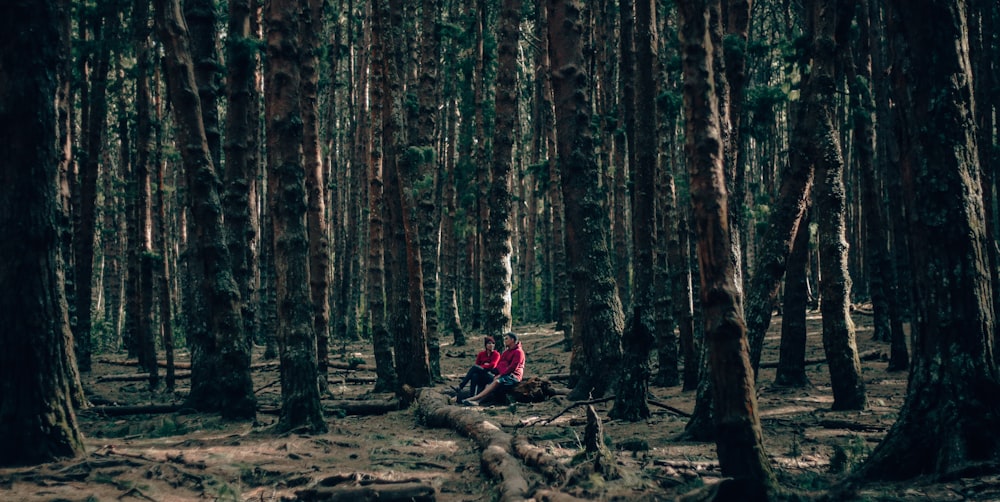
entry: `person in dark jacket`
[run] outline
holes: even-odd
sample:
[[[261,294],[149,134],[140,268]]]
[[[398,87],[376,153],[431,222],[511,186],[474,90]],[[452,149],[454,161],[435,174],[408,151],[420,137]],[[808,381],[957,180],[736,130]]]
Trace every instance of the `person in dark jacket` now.
[[[507,332],[504,341],[506,349],[501,355],[496,367],[497,373],[491,382],[479,393],[461,402],[470,406],[478,406],[483,399],[489,396],[498,389],[508,390],[518,384],[522,379],[525,363],[525,354],[515,333]]]
[[[461,393],[466,384],[470,384],[470,391],[471,395],[475,395],[486,387],[492,381],[496,371],[496,367],[502,355],[494,349],[495,343],[494,337],[486,336],[484,340],[484,349],[478,353],[473,366],[468,371],[457,387],[454,388],[457,396]]]

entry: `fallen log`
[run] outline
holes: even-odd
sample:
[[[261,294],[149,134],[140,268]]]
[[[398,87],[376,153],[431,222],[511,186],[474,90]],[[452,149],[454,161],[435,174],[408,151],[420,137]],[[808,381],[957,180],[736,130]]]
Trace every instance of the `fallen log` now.
[[[520,501],[528,498],[528,484],[519,462],[511,453],[512,436],[497,425],[484,419],[482,415],[473,409],[450,405],[442,394],[430,389],[424,388],[417,393],[418,414],[424,424],[430,427],[451,428],[473,439],[483,451],[481,456],[484,470],[500,480],[499,493],[499,501]]]
[[[148,373],[138,373],[140,374],[118,375],[104,375],[97,378],[96,382],[121,382],[142,381],[149,380],[150,377]],[[181,379],[190,378],[192,372],[188,371],[176,372],[174,376],[177,379]]]
[[[397,501],[432,502],[436,500],[436,490],[431,486],[419,483],[392,483],[388,484],[372,484],[360,486],[347,486],[319,487],[295,491],[297,500],[309,502],[340,502]]]
[[[843,420],[828,419],[824,419],[819,422],[820,426],[826,429],[842,429],[860,432],[885,432],[888,426],[882,425],[865,424]]]

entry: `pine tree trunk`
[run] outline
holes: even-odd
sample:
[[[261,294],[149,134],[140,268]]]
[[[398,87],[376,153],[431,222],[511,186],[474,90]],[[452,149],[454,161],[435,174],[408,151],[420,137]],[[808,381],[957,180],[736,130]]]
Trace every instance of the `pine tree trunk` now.
[[[579,378],[569,396],[571,400],[601,396],[615,388],[621,359],[621,338],[624,322],[621,304],[617,294],[608,246],[607,222],[591,130],[590,78],[586,70],[581,32],[587,12],[574,0],[551,0],[548,5],[550,25],[550,54],[553,70],[553,84],[559,161],[566,220],[566,246],[574,289],[574,357],[583,357]]]
[[[655,226],[655,196],[658,148],[656,95],[657,91],[653,73],[657,66],[654,50],[658,46],[653,0],[637,0],[634,12],[621,11],[622,18],[635,15],[635,28],[636,66],[634,74],[635,92],[635,162],[632,166],[633,195],[632,216],[632,245],[635,269],[632,299],[622,339],[623,359],[622,372],[616,391],[616,401],[610,413],[612,418],[636,421],[650,417],[650,412],[646,400],[649,388],[650,368],[650,354],[657,334],[655,325],[653,280],[654,262],[654,249],[657,245]]]
[[[59,172],[57,109],[58,69],[65,41],[61,39],[63,25],[52,21],[60,18],[59,8],[68,8],[52,0],[34,0],[8,4],[0,24],[4,49],[0,54],[0,65],[5,71],[4,105],[0,109],[0,158],[5,159],[0,168],[5,187],[0,193],[0,228],[4,228],[4,238],[0,244],[0,280],[7,286],[0,291],[0,310],[6,314],[0,328],[0,388],[0,445],[0,465],[34,465],[86,453],[72,405],[71,367],[76,364],[66,343],[71,340],[67,301],[64,297],[60,231],[56,226],[60,209],[55,185]]]
[[[438,82],[438,63],[441,51],[438,24],[441,13],[441,0],[423,0],[420,23],[422,32],[419,50],[418,81],[418,115],[411,126],[415,147],[421,150],[417,167],[417,187],[416,216],[419,222],[419,239],[427,345],[432,379],[441,379],[440,358],[440,341],[438,323],[438,258],[440,227],[440,213],[437,199],[441,161],[435,149],[438,104],[441,100]]]
[[[820,288],[824,347],[828,363],[834,400],[833,410],[863,410],[867,403],[856,342],[853,322],[850,317],[850,302],[851,280],[848,273],[846,230],[846,190],[844,184],[844,165],[838,131],[834,125],[833,108],[837,82],[835,50],[839,44],[838,22],[850,23],[850,17],[837,12],[836,7],[818,3],[807,11],[807,16],[812,16],[813,36],[813,63],[808,88],[803,91],[803,98],[813,110],[818,127],[811,129],[812,159],[815,164],[816,188],[814,195],[815,219],[818,223],[821,283]]]
[[[793,242],[793,246],[788,258],[784,284],[784,294],[782,302],[782,311],[781,334],[779,346],[779,359],[774,384],[789,387],[804,387],[810,384],[804,368],[807,342],[807,328],[806,324],[808,300],[808,292],[806,270],[808,265],[809,229],[808,224],[800,224]],[[804,214],[803,223],[808,223],[808,218]]]
[[[367,277],[370,294],[368,300],[374,355],[376,366],[377,379],[374,389],[381,392],[394,390],[398,384],[392,349],[392,335],[388,330],[386,316],[386,299],[393,284],[385,278],[388,264],[385,250],[387,245],[384,235],[389,204],[384,200],[383,163],[387,161],[383,146],[388,135],[384,132],[386,127],[386,107],[391,106],[388,85],[386,35],[382,27],[381,12],[377,11],[378,2],[373,2],[369,14],[372,42],[371,58],[372,100],[372,145],[368,167],[369,220],[368,225],[368,262]]]
[[[307,226],[307,201],[303,145],[304,137],[302,111],[301,39],[303,29],[300,3],[293,0],[275,0],[268,3],[264,15],[267,37],[268,64],[265,73],[265,111],[269,167],[268,174],[268,197],[272,220],[278,315],[278,345],[281,364],[281,383],[282,405],[278,428],[290,430],[302,427],[311,432],[325,432],[327,428],[323,418],[319,391],[314,317],[315,311],[311,296],[309,233]]]
[[[74,334],[77,361],[81,372],[90,372],[92,365],[92,339],[94,275],[94,268],[97,213],[96,197],[106,126],[107,105],[106,100],[108,66],[110,57],[110,41],[104,39],[105,16],[101,14],[102,9],[98,9],[90,20],[93,37],[96,41],[95,58],[88,74],[84,73],[83,77],[89,84],[89,91],[81,94],[81,106],[85,108],[81,121],[84,129],[81,133],[82,143],[80,149],[83,153],[79,163],[79,175],[78,199],[74,204],[77,214],[74,220],[74,243],[76,324]],[[81,22],[81,31],[85,30],[86,22]]]
[[[906,479],[921,476],[952,476],[975,465],[993,465],[1000,440],[992,431],[1000,416],[1000,406],[995,398],[1000,389],[991,348],[995,321],[990,273],[986,256],[985,212],[979,182],[980,162],[976,143],[969,57],[962,49],[968,45],[964,0],[947,2],[889,2],[888,29],[895,59],[892,64],[897,103],[901,112],[901,163],[905,208],[912,216],[904,230],[910,236],[917,319],[913,326],[913,360],[907,394],[897,421],[857,472],[864,479]]]
[[[135,26],[133,30],[137,50],[135,107],[136,111],[136,149],[135,170],[132,177],[135,181],[135,208],[132,219],[133,231],[128,232],[130,239],[129,251],[140,253],[138,267],[139,296],[138,329],[137,333],[143,353],[149,356],[143,362],[143,367],[149,374],[150,389],[155,389],[159,383],[156,348],[156,334],[160,330],[154,328],[156,316],[154,266],[155,257],[152,236],[152,188],[151,167],[153,162],[152,153],[156,147],[153,136],[151,76],[152,64],[150,51],[149,2],[142,1],[137,4],[134,13]]]
[[[184,0],[182,4],[184,16],[188,28],[192,58],[207,142],[215,166],[222,166],[221,131],[218,102],[222,78],[220,60],[217,48],[218,34],[216,28],[217,24],[216,2],[212,0]]]
[[[225,188],[223,203],[229,248],[233,261],[234,276],[243,298],[241,309],[248,344],[257,342],[259,329],[259,280],[256,273],[259,261],[257,250],[259,243],[257,199],[258,188],[257,177],[259,163],[258,152],[259,122],[258,118],[260,93],[255,84],[257,75],[256,38],[251,17],[255,15],[251,0],[231,0],[229,4],[229,22],[226,39],[227,57],[227,103],[224,182]]]
[[[463,346],[467,343],[461,321],[458,297],[459,295],[457,238],[455,225],[457,200],[456,188],[455,141],[448,141],[449,152],[445,157],[444,176],[442,180],[443,204],[441,223],[441,300],[445,331],[451,334],[454,346]],[[455,99],[449,99],[445,108],[448,137],[455,138],[457,117],[456,112],[457,105]],[[445,96],[451,95],[447,90]]]
[[[517,100],[517,46],[520,15],[520,0],[503,0],[498,32],[498,62],[495,105],[496,115],[490,190],[488,195],[489,225],[486,230],[483,262],[484,274],[484,304],[483,309],[484,333],[497,339],[511,330],[512,322],[511,304],[512,286],[512,192],[513,176],[512,159]]]
[[[303,131],[303,154],[307,201],[307,218],[309,284],[313,315],[313,329],[315,333],[317,349],[317,370],[321,384],[326,381],[329,354],[330,324],[329,284],[330,270],[330,249],[327,226],[324,168],[322,161],[319,133],[319,105],[318,88],[319,84],[318,55],[321,49],[320,37],[323,33],[323,8],[321,0],[310,0],[301,6],[300,38],[302,45],[301,60],[300,103]],[[345,263],[352,258],[344,256]]]
[[[408,181],[412,182],[413,178],[405,168],[401,150],[403,146],[403,95],[402,54],[400,45],[405,42],[403,34],[402,6],[400,0],[391,0],[372,5],[385,36],[383,41],[386,58],[388,62],[382,109],[384,202],[388,234],[385,241],[387,282],[388,328],[393,341],[398,379],[396,391],[403,397],[402,386],[407,385],[416,388],[428,385],[431,380],[423,308],[422,276],[416,223],[410,219],[410,211],[414,210],[414,199],[409,185],[403,185]]]
[[[204,411],[221,411],[223,417],[235,419],[255,417],[255,400],[250,372],[250,356],[243,329],[240,307],[241,298],[232,276],[231,261],[224,232],[219,190],[220,183],[206,139],[185,26],[177,0],[156,0],[156,25],[165,49],[169,91],[178,128],[177,143],[184,162],[190,210],[188,282],[198,293],[187,293],[196,302],[184,310],[188,318],[188,340],[192,347],[192,380],[188,402],[193,408]]]
[[[749,360],[746,330],[741,313],[735,266],[731,259],[731,250],[727,220],[727,196],[724,184],[724,159],[717,99],[713,89],[712,41],[709,32],[709,4],[704,1],[690,1],[679,7],[684,75],[684,95],[686,126],[686,151],[691,179],[691,190],[701,281],[701,302],[703,306],[708,361],[718,456],[723,475],[747,479],[771,489],[776,482],[763,446],[754,385],[754,373]]]

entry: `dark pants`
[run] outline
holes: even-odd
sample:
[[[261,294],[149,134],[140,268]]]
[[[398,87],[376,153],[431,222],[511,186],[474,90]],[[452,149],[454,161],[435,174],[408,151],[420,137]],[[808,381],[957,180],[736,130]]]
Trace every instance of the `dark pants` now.
[[[470,395],[476,395],[486,387],[493,379],[495,374],[491,370],[487,370],[474,365],[468,371],[466,375],[459,384],[458,388],[462,389],[467,383],[470,384]]]

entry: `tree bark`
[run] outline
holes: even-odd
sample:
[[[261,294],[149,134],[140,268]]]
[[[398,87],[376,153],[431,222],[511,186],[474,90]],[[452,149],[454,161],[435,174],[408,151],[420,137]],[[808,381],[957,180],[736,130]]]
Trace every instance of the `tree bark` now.
[[[387,137],[385,120],[386,108],[391,106],[388,86],[386,36],[382,26],[383,21],[375,3],[370,9],[372,48],[371,52],[372,106],[372,141],[371,156],[368,163],[369,220],[368,225],[368,260],[367,279],[370,293],[368,300],[376,370],[378,379],[374,388],[377,392],[396,389],[397,377],[392,349],[392,336],[388,330],[386,318],[386,298],[391,284],[386,284],[386,243],[384,234],[386,225],[385,216],[389,205],[384,201],[383,162],[387,161],[383,146],[392,144],[385,141]]]
[[[417,183],[416,216],[420,224],[419,239],[427,347],[432,380],[441,379],[440,358],[440,342],[438,323],[438,261],[441,219],[438,200],[441,165],[440,157],[435,147],[435,139],[439,133],[437,126],[438,105],[441,100],[438,81],[438,62],[441,55],[439,21],[442,15],[440,0],[422,0],[421,25],[421,43],[419,48],[417,117],[411,124],[415,147],[422,151],[417,166]]]
[[[264,18],[266,27],[268,64],[265,73],[265,117],[267,122],[268,170],[268,198],[272,220],[278,314],[278,339],[281,374],[282,413],[279,419],[279,429],[290,430],[302,427],[313,433],[327,431],[320,402],[314,308],[310,291],[309,234],[307,227],[307,201],[303,147],[304,138],[301,96],[302,20],[300,3],[293,0],[271,0],[265,9]]]
[[[895,58],[892,75],[902,120],[901,175],[909,219],[905,231],[910,234],[917,319],[913,326],[913,357],[907,394],[898,420],[856,473],[862,479],[906,479],[924,475],[945,477],[973,465],[994,465],[1000,439],[991,432],[1000,417],[1000,405],[995,398],[1000,389],[992,346],[995,318],[990,274],[986,256],[985,212],[979,179],[980,165],[975,134],[972,84],[964,1],[895,1],[889,2],[889,32]]]
[[[520,0],[503,0],[499,19],[498,40],[498,63],[495,104],[496,118],[491,169],[491,182],[487,204],[489,208],[489,225],[486,230],[484,247],[483,324],[485,334],[499,340],[512,326],[512,222],[513,147],[517,112],[517,51],[520,15]]]
[[[776,482],[763,446],[754,385],[754,375],[749,358],[745,325],[740,310],[739,290],[735,282],[736,272],[731,261],[723,151],[717,101],[713,84],[712,44],[709,32],[709,4],[704,1],[691,1],[679,6],[684,78],[684,95],[686,126],[686,152],[691,179],[691,195],[697,239],[698,260],[701,274],[701,300],[704,311],[705,333],[713,400],[713,413],[717,431],[716,442],[722,475],[746,479],[768,488],[775,486]]]
[[[590,80],[583,54],[582,25],[587,13],[581,4],[573,0],[550,0],[548,6],[550,51],[556,120],[558,159],[566,221],[566,246],[573,283],[575,302],[573,327],[575,348],[572,357],[582,357],[581,373],[570,395],[571,400],[589,396],[600,397],[615,388],[621,357],[621,338],[624,321],[613,273],[607,233],[607,212],[602,203],[603,199],[591,130]]]
[[[806,323],[808,302],[807,272],[810,235],[807,216],[804,216],[803,221],[799,226],[788,258],[784,284],[784,295],[782,303],[782,316],[779,357],[774,384],[789,387],[805,387],[809,385],[809,380],[805,370],[807,339],[807,327]]]
[[[301,39],[302,47],[301,58],[300,103],[303,131],[303,153],[307,199],[306,228],[308,237],[309,285],[312,308],[313,326],[316,340],[317,368],[320,383],[325,381],[329,356],[330,322],[330,271],[331,265],[326,202],[326,188],[320,143],[319,104],[318,89],[319,85],[318,56],[322,48],[320,38],[323,34],[323,6],[321,0],[310,0],[301,6]],[[352,258],[344,256],[344,264]]]
[[[223,417],[235,419],[252,418],[255,414],[255,401],[249,367],[250,353],[244,335],[240,308],[241,298],[232,275],[231,261],[224,232],[221,204],[219,199],[220,181],[210,153],[203,125],[186,28],[178,0],[155,0],[157,29],[165,48],[168,85],[178,131],[177,140],[185,168],[191,217],[189,221],[190,249],[191,257],[188,265],[189,283],[199,292],[194,298],[205,305],[193,305],[185,311],[188,316],[188,339],[192,347],[193,376],[188,402],[195,409],[205,411],[220,411]]]
[[[621,12],[622,17],[634,16],[636,57],[635,78],[635,162],[632,166],[633,193],[632,206],[632,243],[635,272],[633,282],[632,302],[622,338],[623,362],[621,374],[616,391],[616,401],[610,413],[612,418],[636,421],[648,418],[650,413],[646,400],[649,388],[650,368],[650,354],[657,334],[655,325],[653,280],[654,262],[654,250],[663,235],[655,232],[655,196],[658,146],[655,71],[657,67],[655,51],[658,46],[655,19],[655,2],[651,0],[637,0],[634,12]]]
[[[0,293],[0,307],[4,320],[0,325],[0,388],[0,445],[0,465],[32,465],[86,453],[73,408],[69,367],[75,365],[70,348],[65,345],[71,339],[67,303],[64,293],[60,234],[57,224],[60,210],[56,191],[59,169],[57,110],[58,72],[65,42],[58,19],[60,6],[55,0],[29,0],[9,3],[0,22],[4,51],[0,52],[0,67],[4,68],[3,83],[5,89],[0,114],[0,158],[6,159],[0,167],[4,188],[0,193],[0,225],[5,237],[0,244],[0,279],[6,286]]]
[[[860,410],[865,408],[867,402],[855,337],[854,324],[850,317],[850,302],[851,280],[848,273],[846,230],[846,195],[844,183],[844,162],[839,139],[839,132],[834,125],[834,112],[832,108],[837,84],[836,49],[844,50],[837,35],[846,36],[838,27],[838,23],[850,23],[849,8],[838,13],[838,6],[817,3],[807,11],[813,30],[813,61],[809,83],[813,92],[804,93],[804,99],[809,100],[819,127],[811,129],[813,154],[817,187],[814,194],[815,218],[818,222],[821,282],[820,287],[824,350],[827,356],[834,399],[833,410]]]
[[[74,273],[76,322],[74,332],[74,340],[79,371],[86,373],[91,371],[92,345],[94,270],[94,259],[97,215],[96,194],[106,129],[107,102],[106,104],[108,63],[110,56],[110,40],[104,40],[103,32],[106,19],[100,8],[91,14],[92,18],[81,22],[81,32],[89,24],[96,42],[92,68],[85,64],[83,78],[88,92],[81,92],[81,105],[86,111],[82,112],[81,150],[83,154],[79,162],[79,185],[76,189],[78,197],[74,204],[76,212],[74,219]]]
[[[259,122],[258,118],[260,93],[255,84],[258,75],[256,51],[257,36],[252,30],[252,17],[256,15],[251,0],[231,0],[229,4],[229,21],[226,40],[227,68],[226,88],[227,98],[226,132],[224,149],[226,162],[223,175],[225,187],[223,202],[229,249],[233,260],[233,274],[244,300],[241,309],[248,344],[256,342],[259,329],[259,280],[256,273],[259,264],[257,249],[259,245],[257,198],[258,188],[257,177],[259,165]]]

